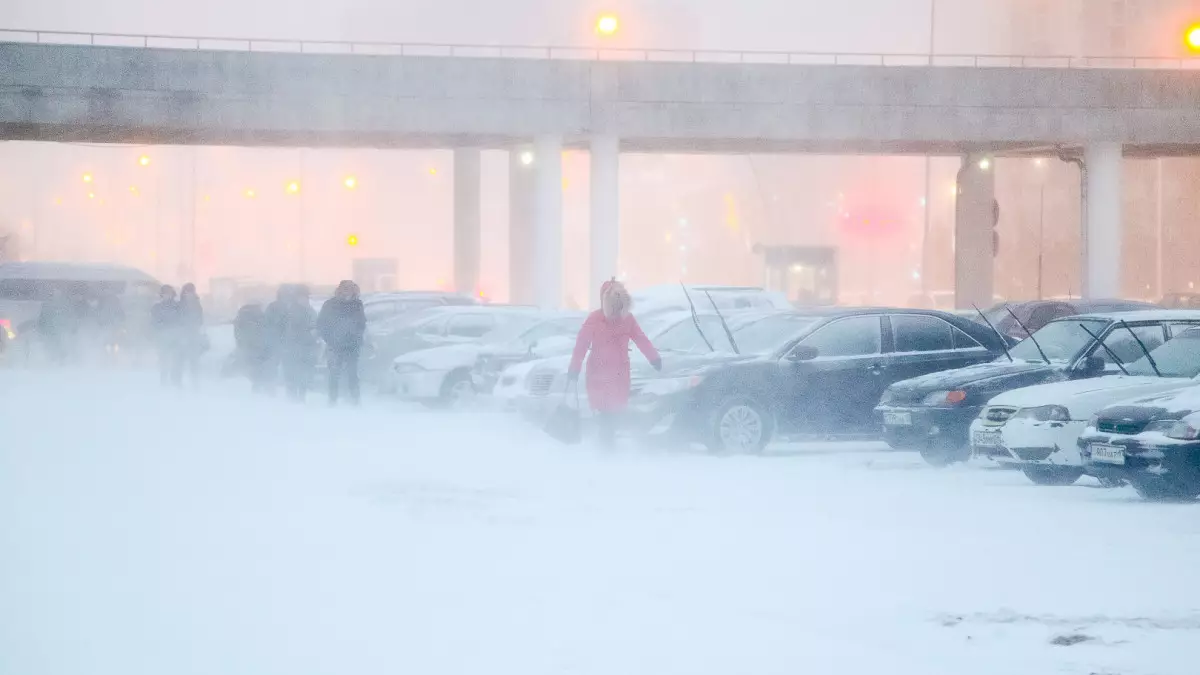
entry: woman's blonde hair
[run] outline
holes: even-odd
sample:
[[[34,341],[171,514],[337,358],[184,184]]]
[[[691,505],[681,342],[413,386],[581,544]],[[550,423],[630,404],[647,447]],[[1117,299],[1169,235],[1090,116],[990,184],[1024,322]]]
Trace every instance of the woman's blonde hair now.
[[[606,318],[622,318],[629,315],[632,305],[632,300],[630,294],[622,283],[614,280],[605,283],[602,288],[601,299],[601,308]]]

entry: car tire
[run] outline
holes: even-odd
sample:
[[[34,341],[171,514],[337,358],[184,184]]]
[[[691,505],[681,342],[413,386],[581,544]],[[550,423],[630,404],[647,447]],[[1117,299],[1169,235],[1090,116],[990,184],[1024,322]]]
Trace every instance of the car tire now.
[[[473,396],[475,392],[474,385],[469,371],[465,369],[450,372],[443,382],[437,402],[438,407],[457,407],[469,396]]]
[[[1028,465],[1022,467],[1022,471],[1030,481],[1037,485],[1046,486],[1066,486],[1073,485],[1084,473],[1082,467],[1045,465]]]
[[[1189,483],[1168,479],[1151,479],[1149,480],[1131,480],[1133,487],[1144,500],[1162,502],[1185,502],[1195,500],[1200,494],[1200,487]]]
[[[731,397],[718,406],[709,420],[709,431],[707,435],[706,444],[711,451],[718,453],[761,453],[772,438],[775,428],[775,418],[768,408],[759,401],[746,397]]]

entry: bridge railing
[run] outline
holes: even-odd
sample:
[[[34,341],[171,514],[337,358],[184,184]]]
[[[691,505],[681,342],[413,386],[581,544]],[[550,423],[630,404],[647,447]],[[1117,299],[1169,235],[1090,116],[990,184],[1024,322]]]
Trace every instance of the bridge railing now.
[[[0,28],[0,42],[195,50],[214,50],[291,53],[546,59],[711,63],[973,67],[1168,69],[1200,69],[1200,58],[1039,56],[995,54],[933,54],[782,51],[653,49],[609,47],[490,45],[329,41],[325,40],[287,40],[268,38],[240,38],[29,30]]]

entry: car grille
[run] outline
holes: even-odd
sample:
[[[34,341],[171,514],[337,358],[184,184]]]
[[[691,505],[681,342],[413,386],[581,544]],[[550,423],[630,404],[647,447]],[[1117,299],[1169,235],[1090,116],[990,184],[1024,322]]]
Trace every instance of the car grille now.
[[[1011,448],[1011,452],[1023,461],[1045,461],[1052,453],[1054,448]]]
[[[1125,435],[1132,435],[1137,434],[1144,430],[1147,423],[1129,420],[1100,419],[1097,424],[1097,431],[1104,433],[1109,433]]]
[[[989,406],[984,412],[982,416],[984,423],[991,426],[995,426],[1003,424],[1014,416],[1018,408],[1006,406]]]
[[[528,387],[529,391],[532,396],[547,396],[552,387],[555,379],[555,372],[534,372],[529,376]]]

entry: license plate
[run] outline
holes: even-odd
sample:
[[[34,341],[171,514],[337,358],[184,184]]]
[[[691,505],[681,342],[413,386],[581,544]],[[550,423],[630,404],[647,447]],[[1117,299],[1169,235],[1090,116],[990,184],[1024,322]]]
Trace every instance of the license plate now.
[[[1126,462],[1124,448],[1101,444],[1092,444],[1090,447],[1092,459],[1098,462],[1123,465]]]
[[[883,418],[884,424],[890,426],[912,426],[911,412],[883,412]]]
[[[986,431],[977,431],[973,432],[972,441],[973,445],[979,447],[997,447],[1001,445],[1000,431]]]

